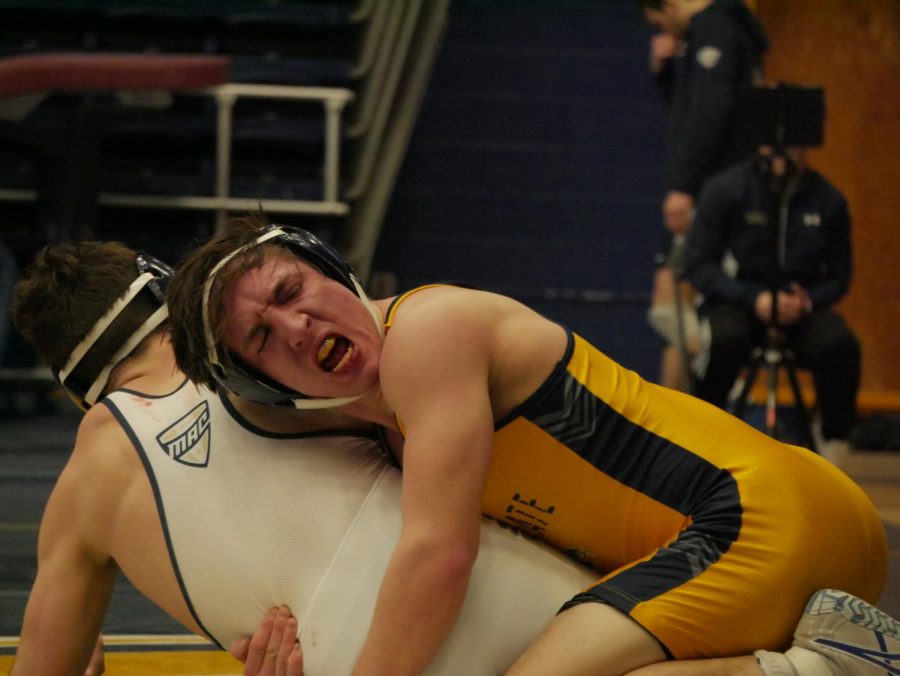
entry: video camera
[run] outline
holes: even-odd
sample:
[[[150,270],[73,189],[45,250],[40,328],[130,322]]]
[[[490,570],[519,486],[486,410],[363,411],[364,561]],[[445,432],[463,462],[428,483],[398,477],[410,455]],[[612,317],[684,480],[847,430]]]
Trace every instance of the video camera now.
[[[825,97],[823,88],[779,83],[773,86],[759,86],[747,87],[739,91],[737,101],[736,124],[741,143],[754,150],[760,146],[773,146],[777,151],[790,147],[817,147],[822,145],[825,110]]]

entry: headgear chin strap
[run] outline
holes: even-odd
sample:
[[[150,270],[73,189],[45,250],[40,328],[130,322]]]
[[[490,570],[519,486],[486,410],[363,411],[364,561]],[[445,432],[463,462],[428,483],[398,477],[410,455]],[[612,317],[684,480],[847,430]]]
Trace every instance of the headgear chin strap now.
[[[137,347],[139,343],[168,317],[168,310],[165,304],[165,287],[174,274],[173,269],[165,263],[147,254],[138,254],[136,261],[137,277],[129,286],[124,295],[116,300],[72,351],[63,368],[52,371],[58,382],[78,406],[85,411],[96,403],[106,386],[112,369]],[[135,318],[136,326],[112,356],[105,362],[98,372],[85,372],[85,359],[100,338],[143,291],[149,292],[153,298],[155,307],[150,314],[144,313]]]
[[[210,321],[209,300],[216,275],[237,256],[256,246],[269,242],[282,246],[316,267],[328,277],[337,281],[355,293],[372,316],[380,335],[385,336],[381,314],[367,296],[349,264],[338,252],[308,231],[294,227],[270,225],[255,240],[236,249],[227,255],[212,268],[204,284],[202,299],[202,316],[209,366],[214,378],[225,388],[246,399],[268,405],[288,405],[298,409],[314,410],[338,407],[354,402],[363,397],[365,393],[347,397],[325,398],[314,398],[287,387],[240,360],[236,355],[230,354],[227,367],[220,359]]]

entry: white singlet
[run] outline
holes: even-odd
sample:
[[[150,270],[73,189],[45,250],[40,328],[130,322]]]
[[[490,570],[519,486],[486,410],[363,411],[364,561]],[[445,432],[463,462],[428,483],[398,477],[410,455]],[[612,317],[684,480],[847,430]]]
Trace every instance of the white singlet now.
[[[172,562],[186,601],[198,624],[222,647],[253,632],[269,607],[287,604],[300,622],[305,676],[338,676],[349,673],[366,636],[380,583],[401,529],[400,476],[374,438],[351,432],[298,435],[272,434],[256,428],[240,416],[227,401],[187,383],[168,396],[153,397],[122,389],[104,400],[129,435],[142,460],[155,495]],[[568,598],[594,582],[597,575],[560,555],[486,519],[467,597],[453,631],[427,672],[428,676],[476,676],[503,673]]]

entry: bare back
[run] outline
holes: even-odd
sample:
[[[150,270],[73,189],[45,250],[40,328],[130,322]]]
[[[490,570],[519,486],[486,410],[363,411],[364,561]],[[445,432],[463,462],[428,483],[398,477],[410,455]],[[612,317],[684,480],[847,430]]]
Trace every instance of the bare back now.
[[[200,629],[194,621],[184,601],[172,566],[152,489],[144,468],[130,440],[109,409],[101,405],[93,408],[86,416],[79,430],[75,449],[53,493],[45,516],[44,525],[57,519],[75,525],[75,534],[98,559],[105,557],[115,564],[137,589],[190,631],[200,634]]]

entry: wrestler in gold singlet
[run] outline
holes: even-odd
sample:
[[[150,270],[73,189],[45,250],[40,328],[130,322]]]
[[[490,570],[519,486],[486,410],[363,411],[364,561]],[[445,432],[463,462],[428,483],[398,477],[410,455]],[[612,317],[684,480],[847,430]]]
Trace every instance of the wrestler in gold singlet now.
[[[571,331],[565,355],[545,382],[510,414],[496,421],[493,454],[483,499],[483,513],[541,539],[595,567],[604,576],[564,606],[599,600],[620,609],[653,634],[673,658],[684,659],[744,654],[760,648],[781,649],[788,644],[805,602],[818,588],[840,588],[875,604],[886,576],[886,540],[880,519],[870,500],[852,480],[817,454],[773,440],[720,409],[692,397],[650,383],[614,362]],[[394,300],[386,317],[389,330],[398,307],[414,290]],[[769,611],[786,607],[798,608],[797,617]]]

